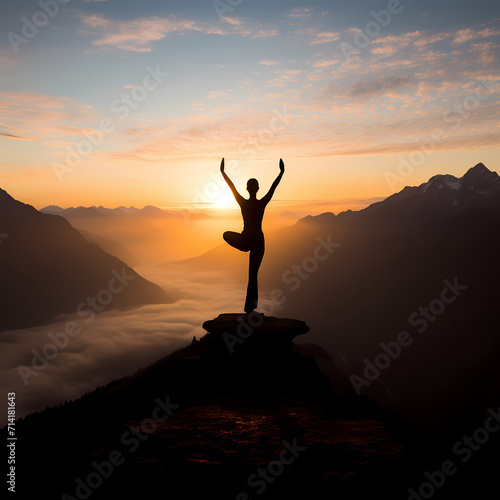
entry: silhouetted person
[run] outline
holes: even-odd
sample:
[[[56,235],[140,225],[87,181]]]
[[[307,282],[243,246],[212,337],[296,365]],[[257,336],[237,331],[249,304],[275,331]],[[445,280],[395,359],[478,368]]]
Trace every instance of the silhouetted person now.
[[[238,192],[232,182],[224,171],[224,157],[221,162],[220,170],[225,180],[229,186],[237,202],[240,206],[244,223],[244,227],[242,233],[228,231],[223,234],[223,238],[227,243],[241,251],[245,252],[250,251],[249,262],[249,271],[247,291],[244,309],[245,313],[250,313],[257,307],[258,299],[258,283],[257,278],[258,272],[265,250],[265,244],[264,235],[262,231],[262,221],[265,209],[272,197],[284,173],[284,163],[280,158],[280,173],[275,180],[267,194],[259,200],[255,197],[259,187],[258,181],[253,178],[248,180],[247,185],[247,190],[249,194],[249,199],[243,198]]]

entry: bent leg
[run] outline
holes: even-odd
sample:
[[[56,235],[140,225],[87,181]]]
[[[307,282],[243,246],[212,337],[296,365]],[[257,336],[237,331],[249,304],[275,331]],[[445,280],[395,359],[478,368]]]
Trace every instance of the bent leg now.
[[[250,251],[249,262],[249,271],[247,292],[244,310],[247,314],[257,308],[258,300],[258,271],[262,261],[264,253],[264,243],[262,246]]]
[[[223,237],[226,242],[233,247],[241,251],[245,251],[245,252],[249,250],[246,240],[241,233],[231,231],[227,231],[223,233]]]

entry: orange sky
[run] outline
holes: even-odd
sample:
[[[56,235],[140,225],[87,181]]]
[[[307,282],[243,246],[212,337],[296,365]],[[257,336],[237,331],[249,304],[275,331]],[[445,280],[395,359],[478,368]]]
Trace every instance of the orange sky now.
[[[257,177],[264,191],[276,176],[280,156],[285,160],[286,175],[276,194],[276,200],[314,201],[388,196],[408,185],[418,185],[439,172],[460,176],[478,161],[499,172],[500,28],[486,7],[465,12],[450,5],[401,4],[387,25],[373,29],[372,4],[363,0],[340,11],[326,1],[289,7],[285,2],[243,4],[220,17],[209,1],[196,11],[181,2],[139,4],[126,0],[118,6],[114,2],[88,1],[61,10],[35,38],[17,44],[7,37],[0,45],[1,90],[0,97],[0,186],[15,197],[39,208],[53,203],[64,207],[83,205],[126,206],[230,207],[229,192],[218,172],[221,157],[225,156],[229,174],[242,192],[249,177]],[[9,5],[1,22],[9,33],[21,33],[19,21],[28,8],[21,2]]]

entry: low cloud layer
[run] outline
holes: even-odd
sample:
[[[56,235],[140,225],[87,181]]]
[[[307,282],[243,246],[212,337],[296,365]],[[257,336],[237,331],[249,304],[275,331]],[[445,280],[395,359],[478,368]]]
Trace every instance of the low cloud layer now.
[[[118,378],[129,375],[190,342],[194,335],[198,338],[205,333],[201,327],[204,321],[211,319],[223,312],[240,311],[243,291],[242,285],[237,285],[227,277],[215,283],[211,274],[198,275],[195,280],[171,269],[166,275],[151,267],[148,274],[148,269],[138,269],[143,275],[155,281],[180,299],[172,304],[147,306],[123,312],[115,311],[99,315],[87,326],[83,318],[66,316],[56,323],[42,327],[0,333],[3,354],[0,366],[0,384],[4,392],[16,392],[17,417],[79,397],[85,393]],[[20,364],[31,368],[33,349],[40,353],[46,344],[53,343],[48,334],[62,332],[69,320],[76,320],[83,330],[79,336],[69,339],[68,345],[59,351],[37,375],[27,375],[28,386],[24,384],[18,368]],[[6,415],[0,420],[0,426],[6,423]]]

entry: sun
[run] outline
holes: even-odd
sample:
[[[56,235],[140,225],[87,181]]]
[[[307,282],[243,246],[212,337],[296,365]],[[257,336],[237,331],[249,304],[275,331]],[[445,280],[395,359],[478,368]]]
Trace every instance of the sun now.
[[[232,193],[229,189],[222,189],[218,195],[212,200],[212,204],[214,208],[221,209],[232,209],[238,207],[237,203]]]

